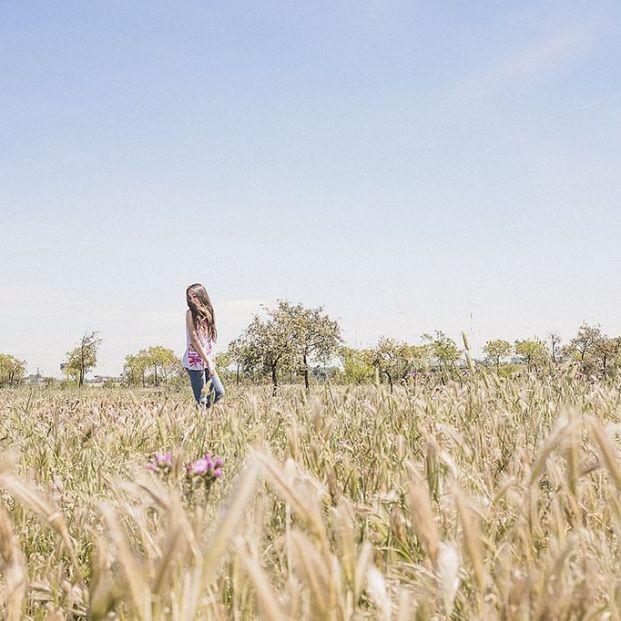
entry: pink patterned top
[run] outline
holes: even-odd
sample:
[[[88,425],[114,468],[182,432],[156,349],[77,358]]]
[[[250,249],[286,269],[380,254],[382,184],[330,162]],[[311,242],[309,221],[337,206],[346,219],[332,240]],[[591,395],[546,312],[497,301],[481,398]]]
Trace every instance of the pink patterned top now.
[[[182,366],[187,369],[192,370],[203,370],[207,368],[207,364],[195,350],[192,345],[189,331],[186,329],[186,350],[182,358]],[[214,343],[208,336],[207,331],[199,328],[197,334],[200,342],[208,357],[208,361],[214,365],[215,357],[215,350]]]

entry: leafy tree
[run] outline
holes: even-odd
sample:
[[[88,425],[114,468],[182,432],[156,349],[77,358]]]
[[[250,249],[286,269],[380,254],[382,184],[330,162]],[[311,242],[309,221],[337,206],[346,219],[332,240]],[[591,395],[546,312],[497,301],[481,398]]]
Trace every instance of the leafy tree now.
[[[487,341],[483,348],[483,352],[486,356],[487,360],[496,367],[497,371],[499,371],[502,360],[510,356],[513,349],[512,345],[507,341],[500,339]]]
[[[161,382],[165,382],[173,376],[181,372],[180,363],[174,352],[170,349],[160,346],[154,346],[140,350],[137,354],[130,354],[126,356],[123,373],[130,385],[136,385],[140,379],[144,388],[148,379],[152,380],[154,386],[159,386]]]
[[[123,374],[129,385],[136,385],[140,379],[143,387],[146,387],[146,370],[149,365],[149,361],[146,356],[139,354],[129,354],[125,357],[125,361],[123,369]]]
[[[174,352],[170,349],[160,346],[154,346],[145,350],[141,350],[140,354],[144,356],[148,362],[148,366],[153,369],[154,386],[160,386],[160,380],[167,381],[169,374],[180,364]]]
[[[373,364],[374,351],[370,349],[358,349],[344,346],[339,349],[339,356],[343,365],[344,380],[348,383],[357,384],[361,384],[372,381],[375,375],[375,370]]]
[[[311,360],[327,363],[330,358],[336,355],[341,342],[340,329],[337,322],[332,320],[324,313],[322,308],[308,309],[299,304],[294,305],[287,301],[280,300],[275,309],[268,310],[266,319],[255,316],[242,337],[234,345],[232,351],[233,357],[254,369],[261,366],[269,372],[276,393],[279,373],[300,371],[304,374],[305,387],[309,388],[309,364]]]
[[[373,352],[373,366],[377,369],[380,376],[385,375],[388,381],[391,391],[393,390],[393,384],[396,377],[402,373],[402,362],[399,355],[399,345],[395,340],[385,337],[380,337],[378,344]]]
[[[269,310],[266,320],[256,315],[242,336],[242,344],[250,354],[246,362],[253,362],[253,370],[260,366],[268,370],[270,374],[273,387],[273,395],[277,391],[279,371],[290,370],[294,368],[296,353],[292,342],[294,335],[290,332],[288,323],[277,310]]]
[[[580,363],[581,370],[584,374],[588,375],[596,371],[596,366],[595,351],[599,343],[604,337],[599,326],[591,326],[584,322],[580,327],[576,336],[570,342],[567,349],[570,355],[577,359]]]
[[[77,382],[79,387],[83,386],[86,373],[90,371],[96,366],[97,358],[97,350],[102,341],[97,336],[97,332],[94,331],[89,333],[85,333],[76,347],[67,353],[67,360],[60,366],[66,375],[73,378]]]
[[[277,315],[280,321],[286,322],[288,331],[291,335],[291,343],[295,350],[295,354],[300,358],[301,368],[304,377],[305,389],[309,390],[309,364],[310,360],[326,364],[331,358],[335,356],[342,341],[338,322],[331,319],[323,311],[321,307],[312,309],[304,307],[300,304],[293,305],[286,301],[280,301],[277,310]]]
[[[0,353],[0,386],[13,386],[21,384],[25,376],[25,362],[19,360],[12,355]]]
[[[621,337],[610,338],[603,335],[595,344],[593,354],[599,365],[602,377],[606,377],[608,375],[618,367],[621,354]]]
[[[252,375],[258,368],[262,362],[261,352],[253,348],[248,340],[243,336],[232,341],[229,345],[227,352],[229,364],[234,364],[236,368],[236,384],[240,384],[240,377],[242,374],[247,375]]]
[[[441,371],[443,379],[450,376],[454,373],[462,352],[458,347],[454,340],[449,337],[442,332],[435,330],[435,337],[428,333],[422,335],[422,339],[428,344],[432,362]]]
[[[515,340],[515,352],[521,362],[527,365],[527,369],[530,371],[533,366],[540,366],[546,362],[549,358],[549,353],[544,342],[536,338],[533,339]]]
[[[376,347],[372,352],[372,363],[380,375],[384,375],[387,379],[392,392],[395,381],[406,382],[415,372],[428,369],[430,363],[431,351],[428,345],[411,345],[406,342],[398,342],[388,337],[381,337]]]

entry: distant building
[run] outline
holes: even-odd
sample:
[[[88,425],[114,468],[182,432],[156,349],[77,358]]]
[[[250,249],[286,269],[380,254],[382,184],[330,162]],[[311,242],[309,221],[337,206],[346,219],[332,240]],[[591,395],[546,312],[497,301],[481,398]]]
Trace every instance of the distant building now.
[[[93,378],[85,380],[85,383],[91,385],[96,386],[100,386],[107,383],[121,383],[123,378],[112,376],[107,376],[95,375]]]
[[[28,375],[25,379],[25,383],[32,385],[43,385],[44,383],[44,377],[39,373],[35,373],[37,374],[32,374]]]

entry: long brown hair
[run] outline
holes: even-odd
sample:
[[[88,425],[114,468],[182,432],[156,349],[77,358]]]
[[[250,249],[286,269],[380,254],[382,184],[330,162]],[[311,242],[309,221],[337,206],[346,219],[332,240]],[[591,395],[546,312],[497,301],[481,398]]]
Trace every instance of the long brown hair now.
[[[215,342],[217,339],[217,333],[215,317],[215,313],[208,294],[204,286],[198,283],[189,286],[186,290],[186,300],[192,315],[193,323],[196,329],[200,328],[206,331],[210,339]],[[195,293],[196,299],[191,302],[189,296],[190,292]]]

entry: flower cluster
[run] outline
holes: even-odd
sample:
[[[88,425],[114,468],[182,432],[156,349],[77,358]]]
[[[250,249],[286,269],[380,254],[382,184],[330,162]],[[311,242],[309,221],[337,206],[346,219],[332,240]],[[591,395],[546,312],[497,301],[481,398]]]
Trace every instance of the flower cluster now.
[[[156,473],[166,475],[172,470],[173,460],[172,452],[160,453],[162,452],[155,452],[146,467],[149,470]]]
[[[223,473],[222,472],[223,460],[218,457],[212,457],[209,452],[202,457],[186,465],[186,472],[188,477],[204,478],[206,482],[215,480],[221,477]]]
[[[185,465],[185,476],[182,482],[183,491],[185,496],[190,503],[194,503],[198,498],[196,494],[202,494],[203,501],[207,501],[214,483],[223,476],[223,460],[206,452],[205,455]],[[174,465],[172,452],[156,452],[151,458],[146,467],[150,471],[167,481],[172,472],[178,472]]]

